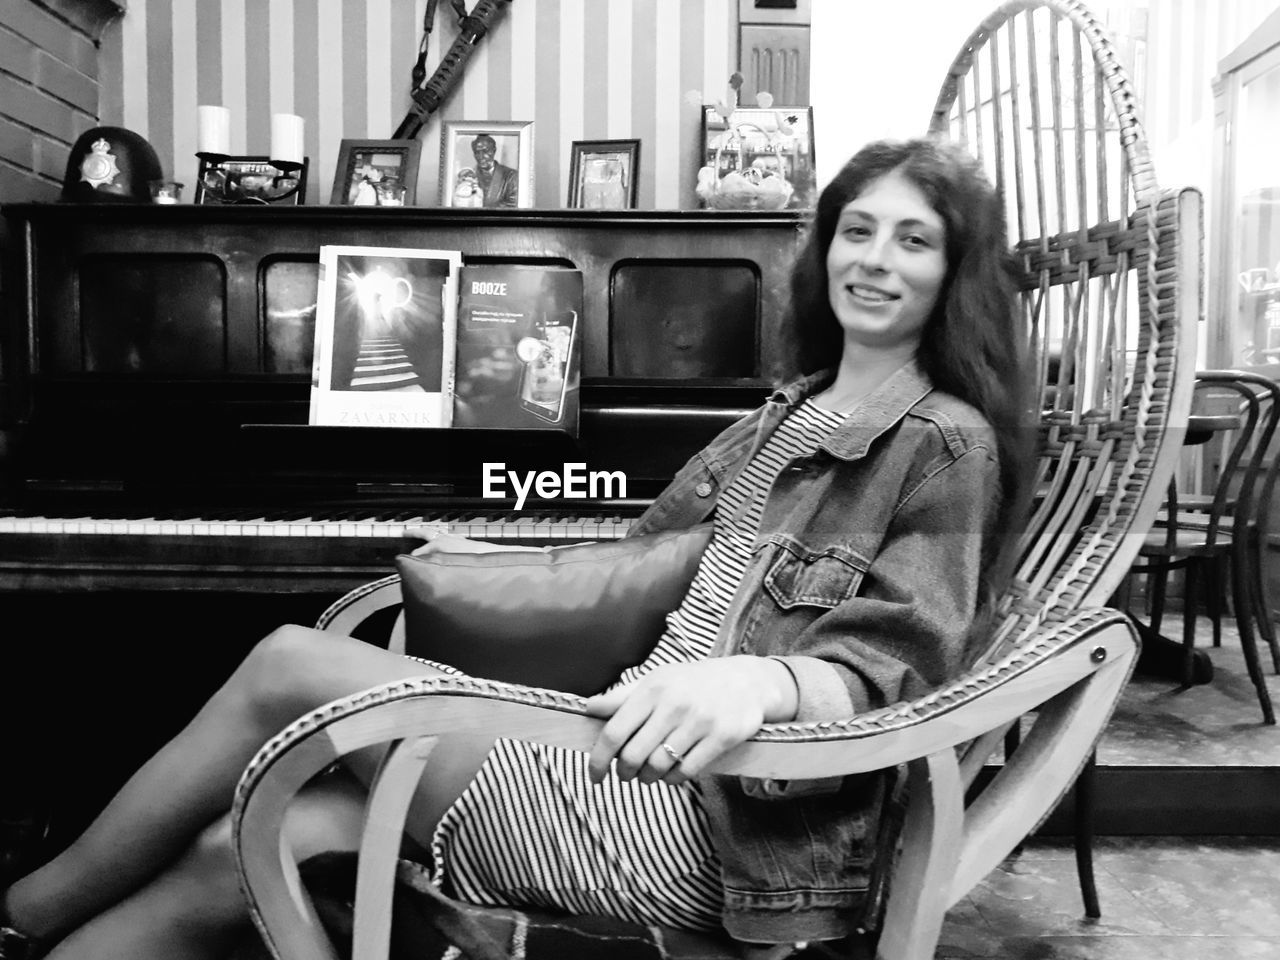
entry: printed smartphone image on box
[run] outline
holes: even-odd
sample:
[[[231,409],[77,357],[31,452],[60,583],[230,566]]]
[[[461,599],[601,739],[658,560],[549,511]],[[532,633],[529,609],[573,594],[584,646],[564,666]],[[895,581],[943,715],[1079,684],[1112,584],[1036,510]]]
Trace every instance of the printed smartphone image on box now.
[[[569,375],[569,363],[577,330],[577,312],[570,310],[557,315],[547,317],[538,325],[537,336],[524,338],[517,344],[516,353],[523,365],[519,394],[522,409],[550,422],[558,422],[562,416]]]
[[[460,272],[456,361],[454,369],[454,426],[551,430],[578,436],[582,353],[587,334],[581,271],[565,268],[491,263],[465,265]]]

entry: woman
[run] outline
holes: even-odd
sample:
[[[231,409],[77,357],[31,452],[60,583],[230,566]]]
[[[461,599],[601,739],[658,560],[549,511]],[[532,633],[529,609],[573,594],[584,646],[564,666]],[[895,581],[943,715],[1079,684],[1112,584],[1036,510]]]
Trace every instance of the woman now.
[[[791,318],[798,373],[803,375],[689,461],[632,532],[686,527],[713,515],[716,531],[689,592],[650,658],[588,704],[590,714],[609,719],[589,756],[501,741],[458,802],[428,792],[451,772],[437,768],[412,813],[412,833],[430,838],[437,876],[463,900],[559,907],[695,929],[724,929],[746,944],[839,938],[857,921],[884,787],[877,776],[786,783],[699,776],[709,762],[771,722],[841,718],[926,692],[964,669],[1002,576],[1001,550],[1024,497],[1020,432],[1023,343],[998,200],[971,159],[947,144],[914,141],[869,145],[822,191],[813,228],[793,274]],[[265,638],[182,732],[142,768],[74,845],[5,892],[0,921],[53,947],[49,957],[221,957],[247,924],[229,853],[226,814],[234,782],[258,746],[297,716],[340,695],[424,672],[421,664],[348,638],[287,626]],[[326,849],[355,849],[362,795],[356,781],[331,777],[298,799],[286,827],[299,860]],[[539,802],[518,804],[524,818],[490,816],[486,797],[513,789]]]

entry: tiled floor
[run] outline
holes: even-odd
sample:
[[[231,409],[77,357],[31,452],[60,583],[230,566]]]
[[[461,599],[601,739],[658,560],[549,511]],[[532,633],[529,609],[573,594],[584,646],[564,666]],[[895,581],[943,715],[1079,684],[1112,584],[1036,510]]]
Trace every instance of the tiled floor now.
[[[1238,634],[1230,617],[1224,621],[1222,646],[1215,648],[1210,645],[1210,622],[1202,616],[1197,625],[1197,646],[1209,653],[1216,674],[1210,683],[1187,687],[1172,679],[1135,673],[1099,747],[1099,763],[1117,765],[1253,765],[1280,766],[1280,727],[1263,725],[1257,693],[1247,675]],[[1273,703],[1280,711],[1280,676],[1275,673],[1267,646],[1260,642],[1262,666]],[[1176,618],[1169,628],[1180,629],[1180,619]]]
[[[1004,863],[951,911],[945,925],[937,960],[1193,960],[1280,960],[1280,839],[1103,838],[1096,851],[1095,870],[1103,916],[1094,922],[1084,917],[1072,852],[1068,845],[1033,842],[1019,856]]]
[[[1009,859],[951,911],[944,929],[937,960],[1275,960],[1280,960],[1280,822],[1275,837],[1212,838],[1101,837],[1096,844],[1095,870],[1103,917],[1095,922],[1085,917],[1070,842],[1032,840],[1017,857]],[[1208,646],[1208,620],[1201,620],[1199,632],[1215,666],[1213,682],[1185,689],[1171,679],[1136,674],[1099,748],[1099,763],[1106,765],[1280,766],[1280,728],[1262,725],[1256,693],[1248,680],[1234,627],[1225,625],[1222,648]],[[1264,648],[1263,661],[1272,698],[1280,706],[1280,681]]]

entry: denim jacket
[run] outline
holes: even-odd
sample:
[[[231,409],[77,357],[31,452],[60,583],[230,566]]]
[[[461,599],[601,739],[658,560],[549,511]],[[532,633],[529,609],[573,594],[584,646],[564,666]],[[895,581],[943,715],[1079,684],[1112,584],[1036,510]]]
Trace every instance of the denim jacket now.
[[[963,672],[986,605],[980,595],[982,566],[990,561],[1000,496],[994,433],[974,408],[937,390],[913,361],[902,368],[860,404],[813,455],[785,464],[767,496],[750,563],[721,626],[713,654],[774,656],[792,670],[799,694],[797,722],[840,719],[924,694]],[[801,783],[708,776],[699,782],[721,862],[725,894],[724,925],[731,936],[744,941],[775,942],[841,937],[853,931],[869,885],[885,781],[878,774]],[[719,496],[792,408],[833,380],[831,370],[790,383],[692,457],[632,529],[632,535],[691,526],[710,518]]]

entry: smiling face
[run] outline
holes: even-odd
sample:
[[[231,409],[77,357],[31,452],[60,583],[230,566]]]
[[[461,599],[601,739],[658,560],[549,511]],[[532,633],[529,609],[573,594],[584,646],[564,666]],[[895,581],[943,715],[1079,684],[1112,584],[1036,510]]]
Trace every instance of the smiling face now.
[[[472,143],[472,151],[478,168],[483,172],[487,173],[492,171],[495,165],[496,143],[489,137],[482,135],[476,137]]]
[[[945,223],[918,187],[894,170],[872,181],[842,209],[826,257],[829,301],[844,334],[845,349],[912,350],[919,344],[925,326],[942,291],[947,271]]]

